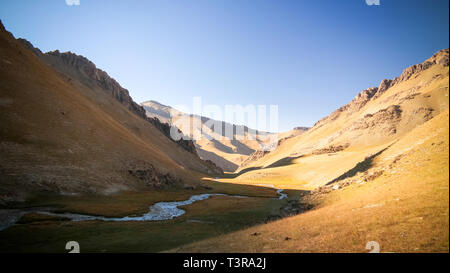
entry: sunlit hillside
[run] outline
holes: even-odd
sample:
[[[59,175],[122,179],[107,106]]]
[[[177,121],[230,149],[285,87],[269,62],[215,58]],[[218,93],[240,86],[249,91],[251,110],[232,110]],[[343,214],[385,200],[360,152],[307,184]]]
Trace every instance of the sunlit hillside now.
[[[405,134],[384,151],[376,155],[354,172],[326,187],[317,189],[303,198],[301,202],[313,204],[315,208],[302,214],[215,238],[181,247],[173,250],[181,252],[369,252],[373,248],[365,246],[370,242],[376,242],[382,252],[449,252],[449,154],[449,113],[446,109],[440,114]]]
[[[378,154],[400,139],[411,130],[447,110],[449,104],[448,49],[439,52],[423,63],[407,68],[398,78],[391,80],[383,80],[379,87],[367,89],[358,94],[352,101],[316,123],[314,127],[305,133],[282,142],[277,149],[252,162],[239,169],[237,177],[232,180],[222,180],[226,182],[259,183],[267,183],[286,188],[305,189],[311,190],[328,183],[345,173],[366,158]]]

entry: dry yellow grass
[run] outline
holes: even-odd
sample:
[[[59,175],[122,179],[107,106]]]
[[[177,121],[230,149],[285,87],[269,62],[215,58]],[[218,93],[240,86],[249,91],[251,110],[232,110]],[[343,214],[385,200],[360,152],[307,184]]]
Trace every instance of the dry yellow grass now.
[[[448,110],[428,122],[410,132],[375,159],[373,168],[385,168],[385,173],[374,180],[363,184],[356,183],[341,190],[336,190],[329,194],[311,196],[309,201],[315,203],[317,208],[306,213],[219,237],[187,245],[173,250],[180,252],[337,252],[366,252],[366,243],[370,241],[379,242],[382,252],[449,252],[449,143]],[[258,236],[250,236],[256,232],[261,234]]]
[[[379,96],[370,100],[360,108],[352,104],[322,120],[306,133],[286,140],[274,151],[246,166],[234,174],[220,180],[227,183],[250,184],[268,184],[287,189],[312,190],[331,182],[350,183],[349,187],[326,194],[316,190],[302,201],[315,204],[315,209],[300,215],[243,231],[178,248],[173,251],[279,252],[363,252],[368,241],[378,241],[382,251],[407,252],[448,252],[449,246],[448,229],[449,225],[448,202],[449,165],[448,152],[448,126],[449,86],[448,67],[436,64],[425,70],[416,72],[407,80],[398,83]],[[448,51],[442,51],[431,58],[448,56]],[[385,109],[397,109],[390,116]],[[262,233],[259,237],[249,236],[255,232]],[[378,116],[382,116],[365,126],[371,119]]]
[[[424,122],[448,109],[449,105],[449,67],[436,64],[425,70],[415,72],[408,80],[397,83],[379,96],[370,100],[360,108],[356,107],[357,103],[351,103],[341,111],[337,111],[320,121],[312,128],[305,133],[286,140],[276,149],[263,157],[243,167],[236,172],[243,172],[234,179],[222,180],[234,183],[266,183],[285,188],[306,189],[312,189],[325,184],[344,173],[368,156],[375,154],[384,149]],[[321,149],[342,146],[341,150],[318,153]],[[395,116],[395,111],[391,116],[383,109],[394,109],[398,107],[399,117]],[[436,56],[440,58],[448,57],[448,52],[441,51]]]

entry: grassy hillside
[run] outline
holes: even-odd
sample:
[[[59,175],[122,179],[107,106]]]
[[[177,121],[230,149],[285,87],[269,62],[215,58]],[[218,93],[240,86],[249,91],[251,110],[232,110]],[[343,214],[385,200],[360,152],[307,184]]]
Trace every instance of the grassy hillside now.
[[[304,134],[290,138],[282,142],[277,149],[254,160],[234,174],[220,180],[225,183],[248,184],[270,184],[287,189],[310,190],[309,194],[302,197],[298,204],[312,209],[304,213],[277,221],[173,249],[182,252],[365,252],[367,242],[376,241],[380,246],[382,252],[449,252],[449,175],[448,145],[449,141],[448,94],[449,78],[448,49],[439,52],[423,63],[406,69],[400,76],[393,80],[383,80],[379,87],[367,89],[356,96],[354,100],[318,122]]]
[[[449,126],[449,114],[447,110],[406,134],[391,146],[373,158],[370,164],[353,175],[332,184],[327,188],[315,190],[302,201],[315,205],[314,209],[303,214],[200,242],[187,245],[173,250],[181,252],[345,252],[369,252],[365,248],[369,241],[379,242],[381,252],[449,252],[449,246]]]
[[[226,182],[253,183],[265,183],[277,185],[285,188],[308,189],[314,189],[327,183],[345,173],[366,158],[378,153],[402,137],[413,129],[448,109],[449,102],[448,95],[449,80],[448,49],[439,52],[423,63],[406,69],[403,74],[394,80],[384,80],[378,88],[371,88],[358,94],[353,101],[316,123],[314,127],[303,134],[285,140],[273,151],[247,164],[236,172],[240,174],[233,180],[222,180]]]
[[[108,194],[123,190],[144,189],[156,187],[161,188],[197,183],[201,172],[205,172],[209,169],[196,155],[188,152],[172,141],[147,121],[132,112],[124,105],[98,87],[90,87],[54,70],[21,44],[1,26],[0,31],[0,80],[2,84],[0,88],[0,155],[0,202],[23,201],[33,192],[46,193],[50,192],[68,195],[83,193],[93,193]]]

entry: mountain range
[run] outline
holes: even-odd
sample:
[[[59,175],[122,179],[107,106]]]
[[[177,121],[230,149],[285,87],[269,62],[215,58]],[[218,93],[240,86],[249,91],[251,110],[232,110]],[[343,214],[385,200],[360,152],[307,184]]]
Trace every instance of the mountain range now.
[[[173,108],[154,101],[146,101],[141,104],[146,111],[148,117],[155,118],[163,122],[177,126],[184,134],[192,136],[199,135],[199,138],[193,140],[198,154],[202,159],[209,160],[213,162],[225,171],[233,172],[241,166],[250,157],[272,141],[292,137],[304,132],[309,128],[303,127],[297,127],[290,131],[283,133],[274,133],[258,131],[243,125],[237,125],[228,123],[223,121],[219,121],[206,117],[184,113]],[[211,129],[211,124],[215,126],[219,124],[223,130],[219,133]],[[226,127],[231,129],[234,134],[230,137],[225,134]]]

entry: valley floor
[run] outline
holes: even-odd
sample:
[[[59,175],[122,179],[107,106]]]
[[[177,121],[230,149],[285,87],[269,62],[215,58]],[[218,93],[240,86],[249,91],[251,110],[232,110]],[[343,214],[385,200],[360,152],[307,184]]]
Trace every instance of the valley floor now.
[[[315,191],[304,200],[316,205],[315,209],[296,216],[283,219],[267,224],[253,227],[230,234],[183,246],[172,250],[178,252],[367,252],[366,247],[368,242],[374,241],[379,244],[381,252],[449,252],[449,143],[448,110],[427,123],[415,129],[382,153],[376,156],[367,172],[355,174],[351,177],[346,178],[329,192],[320,189]],[[382,174],[372,179],[364,173],[374,173],[381,170]]]
[[[368,252],[366,244],[373,241],[379,244],[381,252],[449,252],[449,119],[448,110],[399,139],[386,149],[361,163],[347,174],[333,183],[310,192],[286,188],[289,199],[279,200],[276,191],[271,188],[257,185],[256,181],[251,181],[252,185],[243,185],[242,181],[230,179],[207,180],[193,189],[165,191],[131,192],[107,196],[61,197],[37,197],[25,205],[29,207],[52,207],[59,211],[113,217],[144,214],[151,204],[162,201],[186,200],[193,195],[203,193],[220,193],[250,196],[246,198],[235,198],[228,196],[217,196],[185,206],[186,214],[172,220],[145,222],[114,222],[92,221],[74,222],[59,218],[32,214],[25,215],[18,224],[0,232],[0,252],[65,252],[65,244],[69,241],[80,242],[81,252],[293,252]],[[296,204],[307,211],[297,215],[276,220],[282,216],[283,208]]]
[[[61,213],[67,212],[112,217],[121,217],[146,213],[150,205],[162,201],[179,201],[187,199],[194,194],[207,193],[223,193],[231,195],[249,196],[245,198],[235,198],[231,196],[214,196],[209,199],[197,202],[181,208],[187,210],[185,214],[172,220],[156,221],[135,221],[119,222],[87,221],[77,222],[69,221],[65,218],[34,213],[27,214],[15,225],[0,232],[0,252],[66,252],[65,245],[67,241],[76,241],[80,244],[81,252],[157,252],[204,239],[214,237],[262,223],[273,217],[278,217],[281,207],[291,200],[298,198],[298,191],[291,192],[290,200],[279,200],[275,189],[242,185],[236,185],[213,182],[206,182],[203,186],[192,190],[186,190],[135,192],[124,193],[110,196],[60,197],[38,197],[30,201],[26,206],[22,205],[22,209],[39,208],[51,208],[55,211]]]

